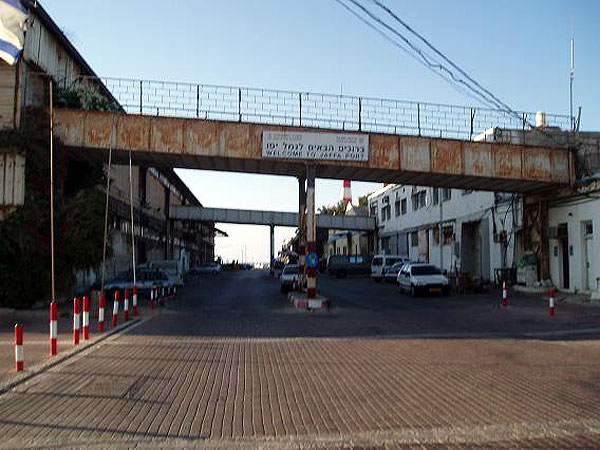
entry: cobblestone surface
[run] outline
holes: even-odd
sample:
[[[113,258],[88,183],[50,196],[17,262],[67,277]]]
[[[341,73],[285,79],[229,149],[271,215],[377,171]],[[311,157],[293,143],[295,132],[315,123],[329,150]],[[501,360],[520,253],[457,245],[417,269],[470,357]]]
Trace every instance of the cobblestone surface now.
[[[254,274],[240,274],[188,288],[172,307],[121,335],[109,338],[89,352],[39,375],[0,397],[0,446],[5,448],[34,446],[117,447],[187,447],[199,445],[217,448],[245,448],[259,446],[269,448],[600,448],[600,340],[548,341],[503,338],[457,339],[407,339],[383,337],[306,337],[262,336],[278,330],[274,316],[268,314],[282,298],[266,289],[278,287]],[[281,303],[278,307],[281,321],[304,323],[308,328],[327,325],[328,317],[299,314]],[[261,292],[265,299],[252,300]],[[221,336],[214,332],[221,325]]]

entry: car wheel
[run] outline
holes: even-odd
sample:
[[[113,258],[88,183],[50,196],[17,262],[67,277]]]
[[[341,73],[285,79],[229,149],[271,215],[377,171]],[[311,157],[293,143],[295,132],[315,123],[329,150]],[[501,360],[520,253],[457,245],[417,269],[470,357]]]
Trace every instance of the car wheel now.
[[[377,277],[373,278],[375,282],[379,283],[383,280],[380,278]]]

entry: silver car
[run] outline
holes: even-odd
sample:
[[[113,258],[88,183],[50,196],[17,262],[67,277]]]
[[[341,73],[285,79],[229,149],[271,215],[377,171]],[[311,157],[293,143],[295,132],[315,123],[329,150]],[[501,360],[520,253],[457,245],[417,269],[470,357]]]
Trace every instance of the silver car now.
[[[422,294],[432,294],[436,293],[445,295],[449,294],[450,288],[448,278],[442,274],[439,268],[434,265],[423,263],[408,263],[403,266],[398,273],[397,278],[397,283],[401,292],[407,292],[414,296]]]

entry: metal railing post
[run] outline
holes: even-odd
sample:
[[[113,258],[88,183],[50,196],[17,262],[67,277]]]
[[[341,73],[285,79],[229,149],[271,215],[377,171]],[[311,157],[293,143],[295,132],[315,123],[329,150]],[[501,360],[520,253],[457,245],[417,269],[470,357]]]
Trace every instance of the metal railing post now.
[[[418,135],[421,136],[421,129],[420,112],[420,105],[421,104],[417,103],[417,119],[418,131]]]
[[[140,115],[143,114],[143,89],[142,85],[143,81],[141,80],[140,79],[139,86],[139,90],[140,102],[139,109]]]
[[[199,118],[199,109],[200,91],[200,87],[198,84],[196,87],[196,117]]]
[[[238,88],[238,108],[239,122],[242,122],[241,103],[242,95],[241,88]]]
[[[470,140],[472,140],[473,133],[474,129],[474,125],[475,109],[471,108],[470,111]]]
[[[300,93],[298,94],[299,100],[299,125],[302,126],[302,94]]]
[[[358,103],[358,130],[361,131],[362,131],[362,100],[359,96]]]

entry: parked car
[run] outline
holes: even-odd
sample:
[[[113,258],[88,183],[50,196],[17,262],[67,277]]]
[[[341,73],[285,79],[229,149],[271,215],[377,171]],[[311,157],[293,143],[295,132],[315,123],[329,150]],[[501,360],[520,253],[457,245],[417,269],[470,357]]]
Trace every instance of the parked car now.
[[[448,295],[450,288],[448,278],[442,274],[439,268],[432,264],[420,263],[406,263],[400,270],[397,277],[397,282],[401,292],[408,292],[413,296],[423,294],[440,293],[444,295]]]
[[[284,267],[280,277],[280,289],[282,293],[286,293],[294,288],[298,280],[298,276],[299,266],[296,264],[291,264]]]
[[[148,298],[150,297],[150,290],[154,287],[164,287],[166,288],[176,286],[163,271],[155,269],[143,268],[136,268],[136,284],[138,296]],[[106,281],[104,288],[108,299],[112,299],[116,290],[121,291],[125,289],[132,290],[134,285],[133,280],[133,271],[130,269]]]
[[[208,263],[193,267],[190,271],[190,275],[211,274],[215,276],[222,272],[222,268],[221,264],[214,262]]]
[[[397,283],[397,276],[402,267],[406,264],[410,262],[407,258],[402,258],[401,260],[393,264],[390,268],[385,271],[384,278],[386,282],[391,283]]]
[[[326,273],[340,278],[350,275],[362,274],[367,275],[371,272],[371,257],[364,255],[330,255],[326,261]]]
[[[177,260],[161,260],[157,261],[151,261],[146,263],[146,267],[153,269],[157,269],[162,271],[168,276],[172,283],[176,286],[183,286],[183,270],[181,262]]]
[[[371,277],[374,281],[379,282],[383,280],[386,272],[395,263],[408,259],[404,256],[396,255],[387,255],[383,254],[381,255],[375,255],[372,260],[371,265]]]

